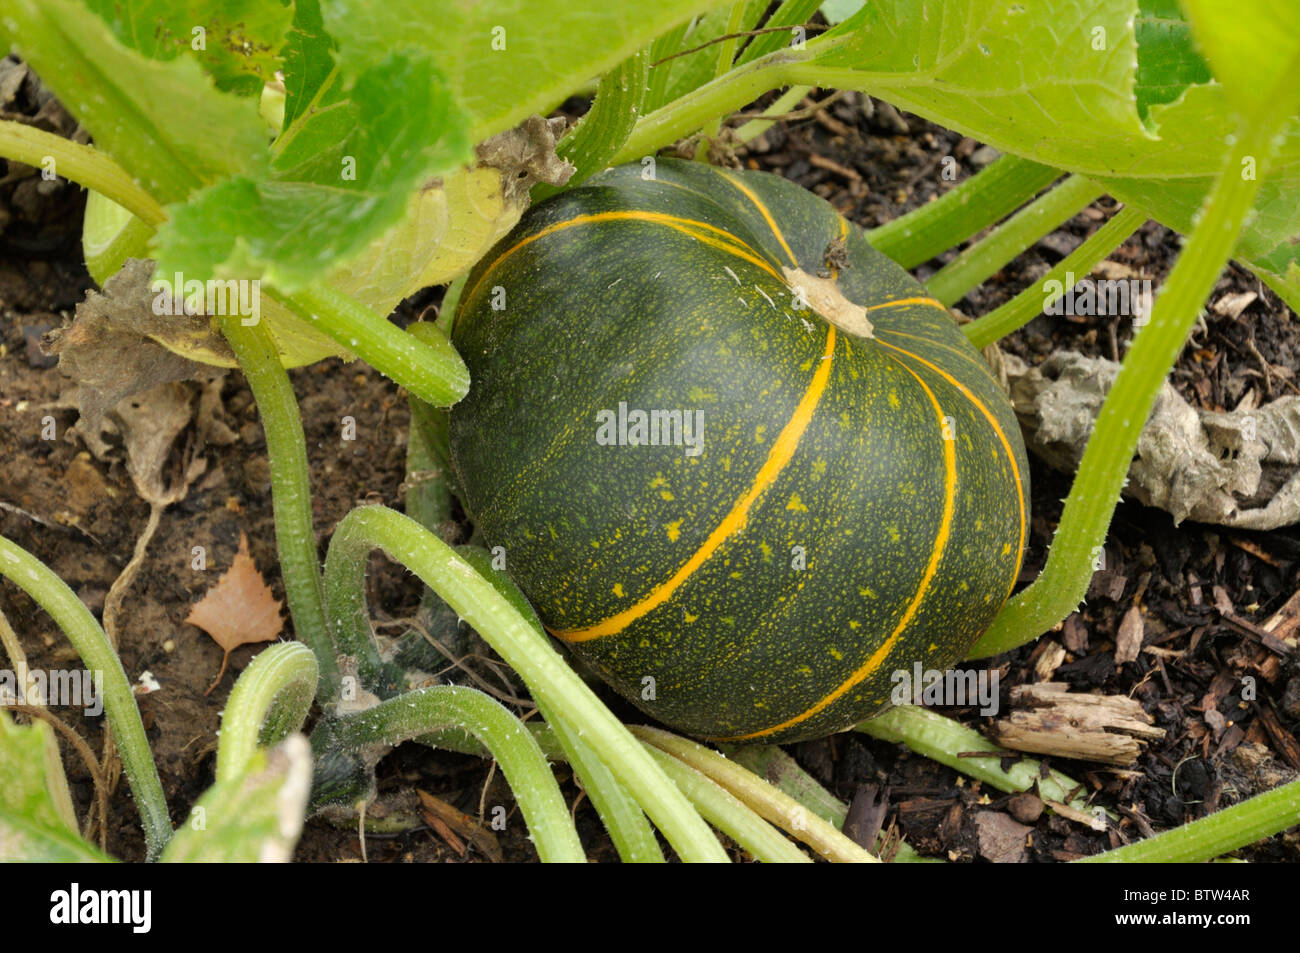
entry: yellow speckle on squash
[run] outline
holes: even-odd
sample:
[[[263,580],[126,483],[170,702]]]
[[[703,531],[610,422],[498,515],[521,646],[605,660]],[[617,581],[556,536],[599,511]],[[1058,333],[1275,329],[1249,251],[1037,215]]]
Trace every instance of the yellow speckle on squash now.
[[[859,594],[864,597],[873,599],[877,598],[877,594],[870,587],[863,587],[859,589]]]
[[[686,623],[691,623],[695,621],[699,618],[699,614],[692,614],[683,610],[683,618]]]
[[[856,620],[850,620],[848,624],[851,629],[856,629],[860,628],[860,623]]]
[[[671,542],[676,542],[680,535],[680,529],[682,520],[677,520],[671,523],[665,524],[665,530]]]
[[[624,592],[623,587],[621,583],[617,583],[613,586],[612,590],[615,595],[620,598],[624,596]]]
[[[834,647],[830,647],[829,652],[834,659],[838,661],[843,659],[843,654],[838,649]]]
[[[661,498],[666,501],[671,501],[675,499],[674,495],[670,491],[666,490],[661,490],[660,493]]]
[[[888,402],[893,409],[897,409],[901,406],[901,402],[896,391],[890,390],[888,397]]]
[[[791,511],[807,512],[808,508],[802,501],[799,494],[795,493],[790,496],[786,506],[786,510]]]

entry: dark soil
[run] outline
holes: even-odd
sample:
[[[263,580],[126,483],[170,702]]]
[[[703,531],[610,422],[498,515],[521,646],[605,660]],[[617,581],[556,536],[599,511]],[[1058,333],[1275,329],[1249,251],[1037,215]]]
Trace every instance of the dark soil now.
[[[1045,812],[1036,822],[1028,860],[1068,860],[1179,825],[1278,783],[1299,766],[1294,732],[1300,720],[1300,665],[1251,632],[1299,589],[1300,531],[1249,533],[1193,524],[1174,527],[1169,515],[1127,501],[1119,506],[1107,546],[1107,569],[1096,576],[1085,607],[1036,644],[995,660],[1004,689],[1035,679],[1034,666],[1052,641],[1068,650],[1053,676],[1080,691],[1133,695],[1167,732],[1129,772],[1076,762],[1055,763],[1121,819],[1103,834]],[[120,461],[95,460],[69,431],[77,416],[65,396],[70,384],[35,345],[43,331],[64,322],[91,283],[80,258],[81,191],[14,166],[0,185],[0,531],[50,565],[97,615],[149,515]],[[212,782],[216,730],[227,693],[260,646],[238,648],[218,688],[205,697],[223,654],[206,634],[183,622],[190,608],[229,565],[243,531],[278,598],[283,598],[276,562],[265,443],[248,388],[239,374],[230,373],[220,393],[236,442],[204,448],[209,467],[184,500],[168,509],[127,600],[120,652],[130,679],[149,671],[161,688],[138,699],[175,822]],[[987,157],[977,144],[929,124],[846,96],[819,116],[775,127],[737,160],[785,175],[822,195],[864,228],[887,221],[968,177]],[[399,389],[365,365],[329,361],[291,373],[307,432],[319,550],[347,510],[366,501],[401,508],[408,409]],[[895,824],[922,853],[964,861],[980,857],[977,814],[1011,809],[1010,799],[893,745],[848,733],[787,749],[842,800],[884,798],[883,825]],[[1200,407],[1230,408],[1253,386],[1264,400],[1293,391],[1299,335],[1294,315],[1251,276],[1233,267],[1213,292],[1256,290],[1260,297],[1236,321],[1212,314],[1181,358],[1173,380]],[[381,793],[419,787],[473,816],[498,804],[518,816],[501,774],[479,759],[407,745],[380,763]],[[1043,273],[1107,217],[1114,204],[1105,199],[1042,241],[959,304],[970,315],[984,314]],[[1129,336],[1128,323],[1107,318],[1039,319],[1004,343],[1031,363],[1060,347],[1116,358]],[[75,666],[74,655],[49,618],[12,585],[2,585],[0,603],[35,667]],[[436,828],[420,826],[397,834],[368,834],[365,851],[370,861],[482,860],[476,848],[463,854]],[[1031,580],[1041,567],[1071,479],[1034,462],[1032,535],[1021,581]],[[1179,241],[1151,223],[1111,257],[1158,282],[1171,266]],[[414,578],[375,558],[370,603],[390,619],[413,614],[421,594]],[[296,860],[353,861],[363,855],[356,828],[339,829],[317,818],[306,825]],[[141,860],[144,844],[126,783],[116,785],[106,848],[117,857]],[[591,807],[559,768],[591,859],[617,859]],[[1114,663],[1118,621],[1134,605],[1144,614],[1146,651],[1133,663]],[[1300,839],[1293,831],[1241,852],[1253,860],[1300,859]],[[73,752],[64,750],[75,802],[83,815],[93,798],[89,775]],[[534,859],[522,822],[499,834],[505,860]],[[22,101],[6,106],[66,134],[72,130],[49,106]],[[102,721],[60,709],[70,725],[100,751]],[[407,302],[400,316],[406,321],[441,298],[435,289]],[[943,156],[955,156],[960,174],[948,182],[937,171]],[[206,547],[208,570],[190,569],[193,546]],[[356,441],[341,439],[344,415],[356,418]],[[57,440],[41,439],[46,414],[56,420]],[[1242,700],[1245,675],[1255,676],[1257,698]],[[947,712],[978,727],[973,709]],[[635,715],[611,696],[616,713]],[[922,279],[942,262],[919,268]]]

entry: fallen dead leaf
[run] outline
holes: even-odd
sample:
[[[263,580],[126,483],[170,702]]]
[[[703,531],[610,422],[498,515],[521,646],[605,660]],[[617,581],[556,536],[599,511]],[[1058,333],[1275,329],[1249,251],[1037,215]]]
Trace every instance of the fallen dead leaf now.
[[[241,532],[239,549],[230,568],[191,610],[185,621],[204,630],[224,651],[221,668],[205,695],[214,689],[225,673],[231,651],[241,645],[274,640],[282,630],[283,622],[280,614],[283,604],[275,598],[249,554],[247,536]]]
[[[1144,634],[1144,621],[1139,606],[1132,606],[1123,616],[1119,626],[1116,639],[1115,660],[1117,664],[1135,661],[1138,657],[1141,647]]]

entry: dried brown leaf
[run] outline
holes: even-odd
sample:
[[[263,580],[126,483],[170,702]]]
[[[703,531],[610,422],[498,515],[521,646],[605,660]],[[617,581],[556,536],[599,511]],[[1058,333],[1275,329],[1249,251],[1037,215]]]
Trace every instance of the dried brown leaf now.
[[[242,645],[274,640],[282,630],[283,622],[280,614],[283,604],[276,600],[249,554],[247,536],[241,532],[240,546],[230,568],[191,610],[184,622],[203,628],[224,651],[222,666],[208,693],[219,683],[225,671],[231,651]]]

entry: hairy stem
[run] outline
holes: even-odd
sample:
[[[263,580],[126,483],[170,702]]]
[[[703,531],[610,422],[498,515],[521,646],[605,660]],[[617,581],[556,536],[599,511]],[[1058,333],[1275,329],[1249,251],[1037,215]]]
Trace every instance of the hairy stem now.
[[[37,558],[6,538],[0,536],[0,573],[16,584],[50,615],[72,644],[87,669],[100,677],[104,711],[120,751],[121,759],[141,816],[149,860],[156,860],[173,834],[166,801],[128,676],[103,630],[90,612],[65,583]]]
[[[453,550],[410,518],[383,507],[373,506],[354,510],[340,523],[331,542],[326,563],[326,585],[335,626],[370,631],[363,582],[366,556],[377,546],[417,575],[461,615],[527,683],[534,697],[571,726],[582,725],[583,737],[663,832],[685,861],[726,861],[726,854],[701,818],[635,740],[513,605]]]
[[[1027,249],[1042,236],[1051,232],[1085,208],[1103,194],[1103,190],[1080,176],[1070,176],[1058,186],[1037,199],[987,236],[962,252],[925,283],[931,294],[945,305],[953,304]]]
[[[1003,155],[982,170],[936,199],[864,234],[869,243],[903,267],[910,269],[969,238],[1021,206],[1062,175],[1059,170],[1012,155]]]
[[[266,438],[272,485],[272,497],[278,555],[296,635],[311,648],[319,664],[322,692],[329,697],[337,695],[339,680],[337,663],[328,634],[318,553],[312,518],[310,484],[302,420],[289,377],[276,352],[267,329],[263,325],[245,326],[238,315],[224,316],[221,325],[253,393]]]
[[[259,747],[270,747],[301,728],[311,707],[319,679],[319,667],[312,650],[300,642],[287,642],[270,646],[259,653],[241,674],[229,696],[222,715],[215,778],[217,783],[232,780],[242,774]]]
[[[0,120],[0,156],[43,169],[47,159],[53,161],[52,171],[57,175],[100,193],[133,213],[147,225],[156,228],[167,218],[162,206],[147,192],[138,185],[126,171],[107,155],[87,145],[82,145],[54,134],[12,120]]]
[[[1076,861],[1080,863],[1189,863],[1204,862],[1283,831],[1300,823],[1300,780],[1296,780],[1200,819],[1151,838]]]
[[[501,767],[519,805],[542,862],[586,863],[585,854],[557,783],[540,747],[526,727],[498,702],[478,690],[462,686],[436,686],[402,694],[363,711],[342,716],[325,725],[326,734],[319,743],[355,751],[378,744],[390,747],[449,726],[465,730],[481,741]]]
[[[1126,207],[1120,211],[1038,281],[995,310],[964,326],[962,330],[975,347],[982,348],[1025,325],[1073,288],[1076,282],[1087,276],[1097,264],[1127,240],[1146,220],[1145,214],[1133,208]],[[1052,282],[1058,282],[1062,290],[1057,294],[1047,295],[1046,286]]]

